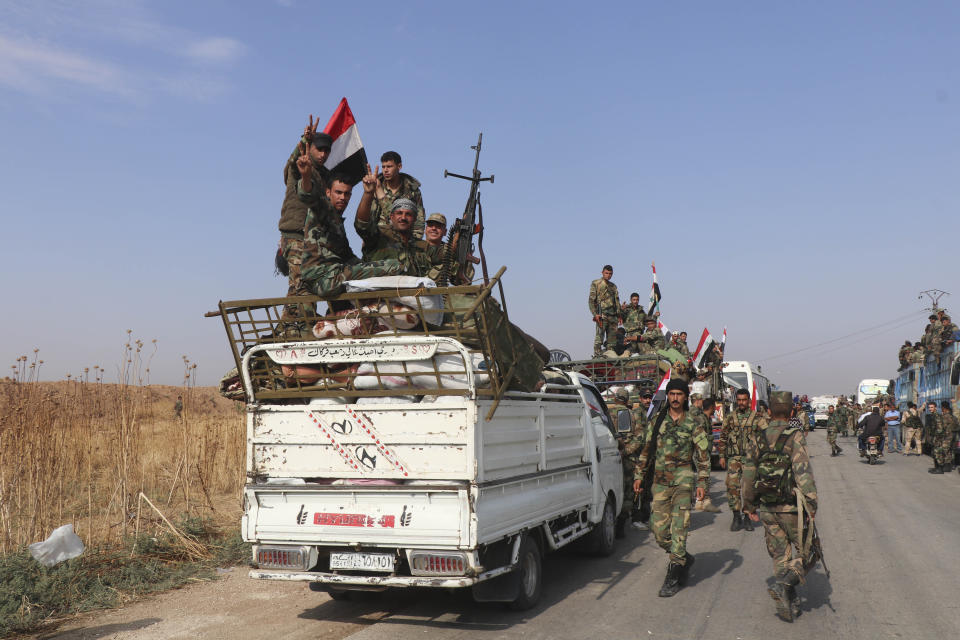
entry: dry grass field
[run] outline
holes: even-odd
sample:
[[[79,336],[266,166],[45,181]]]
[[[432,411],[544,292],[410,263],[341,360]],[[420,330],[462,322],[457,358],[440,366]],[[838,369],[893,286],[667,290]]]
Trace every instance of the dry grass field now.
[[[234,529],[239,525],[245,437],[242,406],[220,397],[215,388],[193,386],[194,365],[184,356],[184,386],[149,385],[149,345],[131,339],[113,376],[98,365],[60,382],[37,382],[42,363],[37,354],[19,359],[10,376],[0,381],[0,556],[46,538],[54,528],[69,522],[88,546],[107,547],[123,542],[133,534],[169,529],[163,518],[172,523],[189,516]],[[175,415],[174,406],[178,395],[184,397],[181,417]]]

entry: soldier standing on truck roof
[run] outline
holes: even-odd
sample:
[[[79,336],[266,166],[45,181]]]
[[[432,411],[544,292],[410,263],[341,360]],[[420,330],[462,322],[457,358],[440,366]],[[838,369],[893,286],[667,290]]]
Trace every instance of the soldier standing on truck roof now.
[[[770,397],[771,420],[749,443],[744,458],[743,491],[744,509],[752,521],[762,522],[768,551],[774,562],[774,586],[768,589],[776,604],[777,616],[791,623],[800,613],[800,603],[794,589],[821,558],[821,546],[814,524],[817,507],[817,491],[802,430],[790,426],[787,421],[792,394],[788,391],[774,391]]]
[[[696,483],[696,498],[701,501],[705,496],[710,473],[709,438],[701,422],[695,419],[687,409],[688,388],[685,382],[671,379],[666,389],[668,407],[648,425],[644,446],[639,455],[634,484],[634,492],[639,494],[648,465],[653,465],[653,499],[650,526],[660,547],[668,552],[670,560],[664,582],[658,595],[665,598],[675,595],[686,583],[694,558],[686,549],[687,534],[689,526],[692,494]]]
[[[336,211],[325,193],[321,193],[322,184],[315,184],[309,171],[309,160],[305,154],[296,159],[301,175],[298,185],[298,197],[309,207],[304,228],[304,247],[301,279],[304,286],[309,292],[324,296],[334,295],[340,293],[346,280],[367,278],[377,276],[402,274],[403,269],[399,261],[393,258],[372,262],[360,262],[350,247],[345,230],[342,212]],[[364,177],[365,198],[368,186]]]
[[[301,277],[304,231],[308,207],[298,196],[297,185],[301,177],[301,164],[297,163],[301,155],[306,155],[309,159],[310,163],[302,163],[303,168],[311,173],[312,182],[317,184],[321,192],[325,191],[329,183],[329,171],[324,164],[330,153],[332,138],[326,133],[316,131],[319,121],[314,122],[312,114],[300,141],[288,158],[283,170],[285,193],[278,225],[281,235],[279,244],[277,266],[279,271],[288,276],[288,284],[287,297],[307,295],[311,292],[302,284]],[[298,315],[297,305],[288,305],[284,310],[284,316],[291,317]]]
[[[726,483],[728,504],[734,515],[729,529],[736,532],[742,528],[752,532],[753,528],[749,518],[744,517],[741,489],[743,466],[743,457],[745,453],[747,442],[766,426],[766,421],[755,411],[750,410],[750,393],[745,389],[738,389],[735,396],[735,408],[725,416],[718,446],[721,468],[726,468]]]
[[[380,168],[382,172],[377,176],[374,198],[372,205],[373,217],[377,224],[385,226],[389,224],[393,204],[395,200],[405,198],[415,203],[415,218],[412,228],[413,238],[418,240],[424,237],[425,223],[425,213],[419,181],[407,174],[401,172],[402,162],[400,154],[394,151],[386,151],[380,158]]]
[[[614,268],[609,264],[603,266],[601,279],[597,279],[591,282],[588,298],[588,304],[596,329],[593,352],[593,357],[601,356],[605,346],[614,344],[616,337],[615,333],[621,317],[621,311],[618,291],[616,286],[611,280]]]

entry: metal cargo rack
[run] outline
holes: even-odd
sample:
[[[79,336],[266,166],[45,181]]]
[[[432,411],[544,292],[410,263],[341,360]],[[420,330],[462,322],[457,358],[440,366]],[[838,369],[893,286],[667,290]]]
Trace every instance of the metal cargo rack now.
[[[670,360],[655,354],[636,354],[628,357],[610,358],[599,358],[584,360],[552,361],[549,366],[566,371],[575,372],[588,376],[601,389],[614,385],[635,384],[641,389],[649,388],[654,389],[671,365]]]
[[[476,395],[494,398],[490,416],[515,377],[520,358],[526,353],[516,330],[511,330],[500,280],[506,268],[502,267],[486,285],[382,290],[341,294],[333,297],[305,296],[219,302],[219,309],[205,315],[222,319],[248,402],[321,398],[342,398],[404,396]],[[272,345],[327,351],[325,345],[357,345],[363,342],[383,344],[434,346],[424,362],[434,363],[431,370],[412,371],[403,357],[369,363],[366,381],[372,375],[378,383],[375,388],[357,388],[357,362],[286,359],[279,363]],[[349,320],[353,331],[321,340],[311,330],[318,325],[330,327],[343,320]],[[436,362],[437,346],[448,347],[441,354],[460,357],[459,365],[451,367],[448,359],[442,369]],[[471,381],[482,375],[484,384],[452,386],[443,382],[456,375]],[[414,299],[416,306],[396,307],[396,298]],[[428,302],[441,298],[443,307],[437,308]],[[314,311],[325,304],[329,306],[325,315]],[[435,379],[435,384],[423,385],[424,377]],[[499,287],[499,303],[493,296],[494,286]],[[245,358],[249,376],[243,376]]]

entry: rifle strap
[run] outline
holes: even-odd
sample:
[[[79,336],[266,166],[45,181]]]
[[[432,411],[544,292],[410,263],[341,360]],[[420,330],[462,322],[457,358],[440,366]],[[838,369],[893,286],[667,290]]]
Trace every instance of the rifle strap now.
[[[809,527],[805,527],[806,521],[806,512],[810,511],[805,497],[798,487],[794,487],[794,492],[797,497],[797,501],[798,519],[797,528],[800,538],[800,545],[801,559],[806,559],[812,544],[817,535],[815,522],[811,521]],[[822,548],[822,541],[818,541],[820,561],[823,565],[824,570],[828,580],[830,577],[830,572],[826,564]]]
[[[664,406],[660,411],[655,421],[653,430],[651,436],[651,442],[650,453],[647,462],[647,470],[644,476],[648,473],[652,474],[654,468],[656,463],[656,453],[660,429],[668,410],[668,406]]]

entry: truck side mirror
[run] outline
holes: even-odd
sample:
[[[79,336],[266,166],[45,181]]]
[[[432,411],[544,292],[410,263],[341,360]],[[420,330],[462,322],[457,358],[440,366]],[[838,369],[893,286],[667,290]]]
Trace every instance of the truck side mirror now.
[[[632,412],[626,409],[622,409],[617,412],[616,420],[617,422],[617,429],[619,433],[628,433],[632,431]]]

